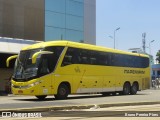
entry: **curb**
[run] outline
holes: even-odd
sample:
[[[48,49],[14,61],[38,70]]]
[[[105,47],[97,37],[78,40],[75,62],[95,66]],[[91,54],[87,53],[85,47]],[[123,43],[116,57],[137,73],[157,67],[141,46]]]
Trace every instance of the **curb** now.
[[[93,104],[91,105],[80,105],[64,106],[55,106],[53,107],[49,106],[43,107],[27,108],[11,109],[4,109],[0,110],[0,112],[43,112],[54,111],[67,110],[71,110],[86,109],[90,109],[90,108],[95,106],[95,103],[93,106]],[[143,105],[147,105],[160,104],[160,101],[150,102],[144,101],[144,102],[124,103],[118,103],[102,104],[97,104],[96,106],[100,107],[101,108],[113,107],[124,106],[130,106]]]

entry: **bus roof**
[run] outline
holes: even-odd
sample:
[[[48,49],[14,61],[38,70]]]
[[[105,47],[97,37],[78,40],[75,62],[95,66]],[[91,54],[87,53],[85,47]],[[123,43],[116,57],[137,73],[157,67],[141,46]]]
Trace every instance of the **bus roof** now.
[[[58,41],[51,41],[38,43],[31,45],[28,46],[23,48],[22,50],[27,50],[40,48],[44,48],[50,46],[66,46],[70,47],[81,48],[91,50],[101,51],[108,52],[123,54],[125,54],[137,56],[149,57],[149,56],[144,54],[134,53],[129,52],[115,49],[111,48],[110,48],[99,46],[89,44],[83,43],[74,42],[68,41],[56,40]]]

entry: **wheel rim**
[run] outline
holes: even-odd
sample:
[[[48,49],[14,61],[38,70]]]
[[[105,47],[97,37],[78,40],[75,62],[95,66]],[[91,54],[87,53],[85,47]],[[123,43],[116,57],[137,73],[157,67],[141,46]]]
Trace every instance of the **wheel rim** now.
[[[64,96],[66,93],[66,89],[65,88],[61,88],[59,94],[60,92],[60,95]]]
[[[56,99],[66,99],[69,93],[69,89],[67,85],[63,84],[61,84],[58,89],[57,94],[55,96]]]

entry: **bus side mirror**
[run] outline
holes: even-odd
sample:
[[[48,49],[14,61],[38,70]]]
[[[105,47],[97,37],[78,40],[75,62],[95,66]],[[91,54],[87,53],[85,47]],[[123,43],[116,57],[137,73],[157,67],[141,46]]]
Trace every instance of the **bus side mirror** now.
[[[15,55],[8,57],[6,61],[6,66],[9,67],[9,62],[13,59],[17,58],[18,56],[19,55]]]
[[[39,51],[41,52],[37,52],[32,55],[32,64],[35,64],[36,62],[36,60],[39,55],[46,54],[53,54],[53,52],[47,51]]]

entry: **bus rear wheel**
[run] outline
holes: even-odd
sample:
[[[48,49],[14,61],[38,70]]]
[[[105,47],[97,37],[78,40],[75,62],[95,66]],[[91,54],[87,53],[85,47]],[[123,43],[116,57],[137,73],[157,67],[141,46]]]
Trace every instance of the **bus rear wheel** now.
[[[123,87],[123,89],[122,94],[125,95],[129,95],[130,94],[130,90],[131,88],[130,83],[126,82]]]
[[[39,100],[43,100],[48,96],[46,95],[40,95],[36,96]]]
[[[133,83],[133,85],[131,87],[131,92],[129,92],[133,95],[135,95],[137,92],[139,88],[138,87],[138,83]]]
[[[69,93],[69,89],[67,85],[63,84],[62,83],[59,87],[56,95],[54,95],[55,97],[55,99],[62,100],[63,99],[67,99],[67,97]]]

